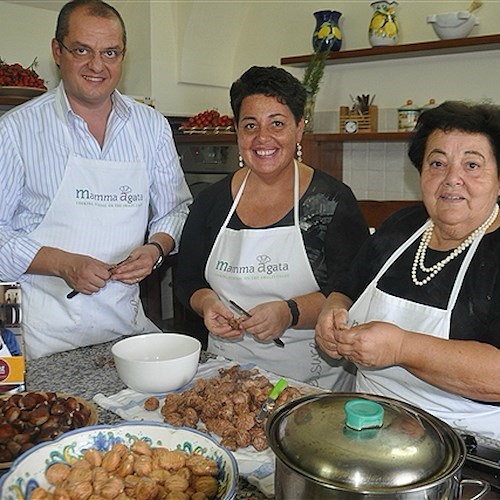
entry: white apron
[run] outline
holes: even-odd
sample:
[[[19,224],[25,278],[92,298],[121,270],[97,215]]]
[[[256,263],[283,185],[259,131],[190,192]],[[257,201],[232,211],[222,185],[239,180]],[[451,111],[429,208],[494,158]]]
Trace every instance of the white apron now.
[[[318,291],[319,287],[310,266],[299,227],[299,182],[298,167],[295,162],[294,189],[294,225],[275,228],[234,230],[227,227],[242,195],[248,175],[242,184],[231,208],[220,230],[206,264],[205,275],[211,287],[231,310],[230,299],[247,310],[261,303],[276,300],[283,300]],[[240,363],[254,363],[259,367],[275,373],[327,389],[337,388],[351,390],[354,383],[354,376],[343,369],[345,362],[334,360],[325,361],[316,346],[313,329],[287,329],[281,337],[286,347],[280,348],[272,342],[260,342],[247,333],[239,340],[228,340],[209,334],[208,350]]]
[[[132,132],[129,139],[135,144],[138,157],[134,162],[107,161],[82,158],[74,156],[66,118],[60,105],[56,104],[58,113],[64,124],[69,156],[64,176],[57,192],[42,222],[29,236],[40,244],[90,256],[112,264],[125,259],[132,249],[143,244],[148,220],[149,192],[146,167],[141,157],[142,152]],[[71,290],[63,279],[51,276],[27,275],[27,280],[23,284],[24,315],[22,327],[28,358],[34,358],[87,345],[113,340],[122,335],[158,331],[157,327],[145,316],[139,296],[139,286],[109,280],[104,288],[92,295],[79,294],[70,300],[65,297]]]
[[[377,394],[401,400],[420,407],[458,429],[480,434],[496,440],[500,439],[500,407],[478,403],[442,390],[421,380],[402,367],[394,366],[382,369],[372,369],[358,366],[356,382],[356,391]],[[453,287],[446,310],[417,303],[390,295],[376,288],[379,279],[396,260],[424,231],[430,225],[429,220],[391,256],[349,311],[349,325],[365,323],[371,321],[383,321],[395,324],[404,329],[449,339],[451,316],[467,270],[481,239],[477,238],[470,247],[462,263]]]

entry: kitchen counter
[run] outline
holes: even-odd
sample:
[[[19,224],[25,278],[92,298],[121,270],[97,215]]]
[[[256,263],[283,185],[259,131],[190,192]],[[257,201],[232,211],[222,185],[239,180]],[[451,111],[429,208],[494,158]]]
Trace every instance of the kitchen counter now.
[[[91,401],[95,394],[100,393],[109,396],[114,394],[126,387],[119,378],[113,363],[111,348],[113,342],[96,345],[56,354],[27,362],[26,371],[26,387],[28,391],[46,391],[65,392]],[[258,500],[266,498],[262,493],[244,479],[240,478],[236,499],[247,499]],[[115,414],[96,405],[98,412],[99,424],[113,424],[123,422],[122,418]],[[205,362],[210,355],[202,352],[201,362]]]

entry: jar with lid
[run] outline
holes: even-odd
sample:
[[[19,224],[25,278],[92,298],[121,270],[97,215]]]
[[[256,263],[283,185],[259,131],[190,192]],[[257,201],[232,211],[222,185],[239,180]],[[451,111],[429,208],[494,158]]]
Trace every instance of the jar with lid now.
[[[408,99],[405,104],[398,109],[398,130],[405,132],[413,131],[416,125],[419,116],[421,112],[421,108],[414,104],[412,100]]]
[[[435,99],[431,98],[430,98],[428,102],[423,106],[422,107],[422,111],[423,111],[434,108],[437,106]]]

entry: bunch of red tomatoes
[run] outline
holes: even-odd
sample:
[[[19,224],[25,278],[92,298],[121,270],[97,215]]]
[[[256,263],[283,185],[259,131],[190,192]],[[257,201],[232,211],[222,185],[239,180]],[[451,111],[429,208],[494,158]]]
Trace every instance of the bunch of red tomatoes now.
[[[183,127],[188,128],[193,127],[197,128],[212,127],[234,127],[234,122],[233,118],[227,115],[221,115],[215,108],[210,110],[206,110],[195,115],[182,124]]]
[[[0,59],[0,86],[16,86],[37,88],[47,90],[44,80],[40,77],[34,69],[37,65],[37,58],[33,62],[29,67],[25,68],[20,63],[8,64]]]

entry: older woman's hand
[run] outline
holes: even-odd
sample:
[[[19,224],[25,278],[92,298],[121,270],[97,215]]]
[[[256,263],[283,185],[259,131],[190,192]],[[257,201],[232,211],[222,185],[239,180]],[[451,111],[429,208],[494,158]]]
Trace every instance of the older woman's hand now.
[[[357,364],[373,368],[380,368],[400,364],[402,345],[406,331],[393,324],[379,321],[373,321],[368,323],[362,324],[348,329],[336,330],[334,332],[337,352],[342,356]]]
[[[343,356],[338,351],[337,347],[336,332],[346,328],[348,320],[348,309],[352,302],[348,297],[338,293],[334,293],[329,296],[322,309],[319,315],[315,330],[315,338],[317,343],[322,350],[331,357],[335,359],[339,359]]]
[[[344,328],[346,323],[347,323],[348,313],[346,309],[342,309],[334,310],[329,309],[321,311],[315,330],[315,339],[321,349],[331,357],[335,359],[339,359],[343,356],[338,350],[336,337],[336,333]]]

